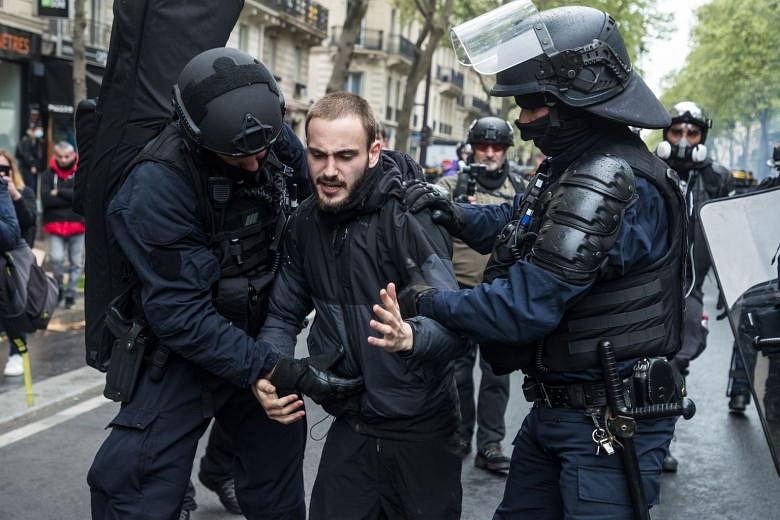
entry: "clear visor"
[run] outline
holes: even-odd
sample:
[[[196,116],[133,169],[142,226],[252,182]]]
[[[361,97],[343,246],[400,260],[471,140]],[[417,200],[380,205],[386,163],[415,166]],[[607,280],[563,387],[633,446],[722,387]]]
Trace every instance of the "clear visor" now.
[[[517,0],[490,11],[450,29],[451,40],[458,59],[461,64],[472,67],[480,74],[489,75],[497,73],[524,62],[542,53],[543,49],[533,25],[538,22],[538,10],[531,0]]]

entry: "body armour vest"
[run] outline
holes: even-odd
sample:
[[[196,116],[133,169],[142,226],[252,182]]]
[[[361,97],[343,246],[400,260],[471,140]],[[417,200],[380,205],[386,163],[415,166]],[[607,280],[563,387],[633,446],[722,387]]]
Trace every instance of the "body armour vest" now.
[[[274,276],[280,262],[282,237],[288,214],[288,203],[284,175],[266,164],[256,176],[242,181],[208,175],[208,168],[203,161],[192,157],[185,147],[175,124],[170,124],[135,158],[126,171],[130,172],[135,165],[147,161],[160,163],[177,172],[194,189],[205,229],[209,237],[209,246],[219,261],[221,271],[219,280],[212,289],[214,305],[220,314],[251,335],[258,333],[266,316],[268,297]]]
[[[686,217],[683,200],[675,173],[651,154],[645,153],[629,140],[595,147],[589,153],[614,155],[625,160],[638,178],[643,178],[659,191],[664,199],[668,220],[668,250],[664,256],[651,265],[632,270],[619,278],[609,279],[600,273],[590,291],[570,305],[556,329],[535,347],[530,345],[517,350],[516,367],[523,369],[534,368],[536,373],[576,371],[600,367],[596,346],[603,339],[609,339],[614,346],[617,360],[633,359],[638,357],[671,356],[680,348],[682,341],[684,266],[686,243]],[[502,275],[508,263],[506,258],[513,254],[497,247],[485,273],[486,281]],[[535,220],[527,236],[532,238],[544,222],[546,209],[554,191],[563,188],[552,182],[539,196],[543,210]],[[526,258],[533,244],[532,240],[525,240],[514,257]],[[529,185],[525,197],[533,188]]]

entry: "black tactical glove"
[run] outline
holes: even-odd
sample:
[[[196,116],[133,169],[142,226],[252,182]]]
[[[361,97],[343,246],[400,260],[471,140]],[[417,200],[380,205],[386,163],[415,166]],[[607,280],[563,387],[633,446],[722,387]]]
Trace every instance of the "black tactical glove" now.
[[[343,378],[329,371],[317,368],[311,364],[308,358],[300,359],[293,359],[280,357],[270,379],[271,383],[278,388],[281,395],[285,391],[297,391],[309,396],[312,400],[319,404],[333,400],[344,399],[362,391],[364,386],[362,377],[352,378]]]
[[[406,192],[404,201],[407,208],[411,213],[416,213],[427,207],[432,211],[432,220],[441,225],[452,235],[458,237],[466,221],[465,211],[451,200],[449,192],[444,187],[419,181],[415,181],[406,185]]]
[[[402,317],[406,319],[419,315],[419,301],[422,296],[435,292],[437,289],[428,285],[423,283],[408,285],[398,293],[397,297]]]
[[[424,295],[435,292],[437,289],[429,285],[426,281],[419,267],[412,258],[407,257],[404,264],[406,284],[397,294],[397,298],[402,318],[407,319],[419,315],[419,304],[420,298]]]

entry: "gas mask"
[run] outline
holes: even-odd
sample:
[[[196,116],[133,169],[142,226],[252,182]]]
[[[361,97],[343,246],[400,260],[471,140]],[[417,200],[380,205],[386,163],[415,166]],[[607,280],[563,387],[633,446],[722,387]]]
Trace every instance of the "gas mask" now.
[[[656,149],[656,155],[667,163],[674,169],[679,171],[681,169],[685,170],[690,169],[697,163],[704,161],[707,157],[707,147],[703,144],[699,144],[691,146],[687,139],[683,138],[676,144],[672,144],[668,141],[664,140],[659,143]]]

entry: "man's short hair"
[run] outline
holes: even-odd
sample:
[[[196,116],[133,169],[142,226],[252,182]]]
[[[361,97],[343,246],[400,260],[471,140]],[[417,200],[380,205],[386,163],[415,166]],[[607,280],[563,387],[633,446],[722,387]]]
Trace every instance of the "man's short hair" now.
[[[326,95],[313,104],[307,115],[305,123],[305,129],[308,138],[308,129],[310,121],[315,118],[321,118],[330,121],[346,117],[355,116],[361,120],[367,139],[367,148],[370,148],[377,137],[377,121],[370,106],[366,100],[354,94],[346,92],[333,92]]]
[[[72,144],[66,141],[58,141],[54,146],[55,150],[56,150],[61,153],[74,152],[75,152],[75,150]]]

